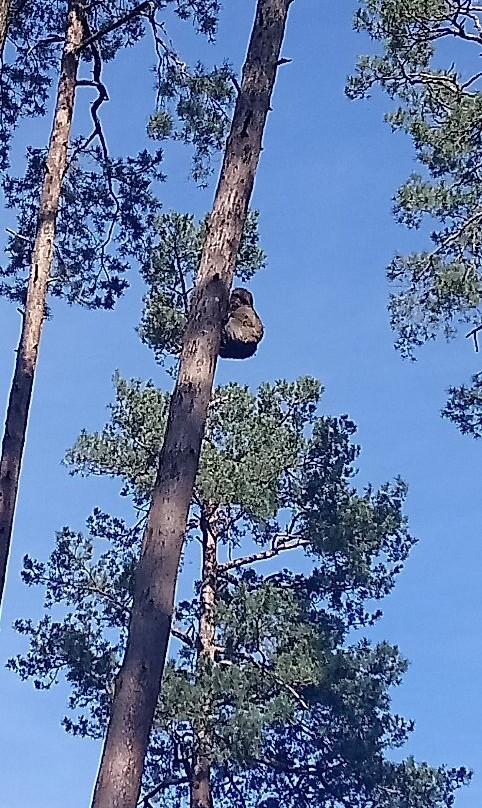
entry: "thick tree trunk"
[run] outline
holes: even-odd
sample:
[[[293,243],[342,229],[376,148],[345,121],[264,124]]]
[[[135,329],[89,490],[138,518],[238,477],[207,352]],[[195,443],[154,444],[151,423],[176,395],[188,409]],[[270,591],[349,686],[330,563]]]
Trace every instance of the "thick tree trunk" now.
[[[93,800],[92,808],[134,808],[139,795],[143,766],[167,651],[179,563],[199,457],[220,342],[222,322],[226,311],[230,286],[260,154],[262,137],[269,108],[289,7],[293,0],[258,0],[255,20],[232,124],[208,230],[196,286],[192,299],[181,355],[177,382],[171,400],[167,427],[138,567],[126,652],[119,676]]]
[[[36,367],[38,350],[45,312],[45,306],[52,263],[56,223],[59,206],[62,181],[66,169],[69,137],[72,121],[79,53],[78,48],[82,41],[83,29],[77,6],[72,1],[69,9],[55,113],[45,169],[45,175],[41,198],[22,328],[8,404],[0,465],[0,603],[3,592],[15,510],[21,465],[26,433],[30,402]]]
[[[203,556],[200,601],[199,635],[198,639],[199,645],[196,664],[196,676],[201,676],[214,663],[215,647],[215,625],[214,612],[216,592],[217,558],[217,542],[216,517],[214,513],[207,518],[203,517],[201,523],[203,546]],[[211,781],[211,720],[212,705],[207,698],[199,713],[204,717],[194,727],[194,737],[192,767],[192,780],[190,786],[190,808],[212,808]]]

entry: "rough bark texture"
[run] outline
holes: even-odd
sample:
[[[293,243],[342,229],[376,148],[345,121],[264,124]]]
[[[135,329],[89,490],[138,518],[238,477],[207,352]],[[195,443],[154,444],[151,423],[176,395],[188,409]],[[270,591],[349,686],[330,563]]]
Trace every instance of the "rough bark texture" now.
[[[3,595],[23,451],[25,441],[30,402],[36,368],[38,349],[44,318],[46,300],[53,256],[55,229],[60,200],[61,186],[66,167],[69,138],[72,120],[79,55],[78,47],[82,40],[83,29],[77,6],[71,3],[68,15],[67,26],[54,119],[46,162],[45,175],[40,204],[36,236],[32,253],[32,261],[21,334],[8,404],[0,465],[0,602]]]
[[[199,647],[196,664],[197,674],[199,676],[214,663],[215,647],[215,628],[214,611],[216,591],[217,557],[217,544],[216,517],[214,513],[208,518],[203,517],[201,524],[203,547],[203,556],[200,601],[199,633],[198,637]],[[194,727],[194,743],[192,765],[192,780],[190,786],[190,808],[212,808],[211,781],[211,722],[212,706],[208,698],[199,713],[204,717]]]
[[[126,652],[119,676],[93,800],[91,808],[134,808],[139,796],[143,766],[168,646],[178,568],[196,473],[224,319],[236,259],[261,150],[262,137],[269,108],[289,7],[293,0],[258,0],[255,20],[221,172],[183,342],[177,381],[171,401],[167,427],[138,567]]]
[[[8,27],[8,21],[10,12],[11,0],[0,0],[0,64],[3,63],[3,56],[7,33]]]

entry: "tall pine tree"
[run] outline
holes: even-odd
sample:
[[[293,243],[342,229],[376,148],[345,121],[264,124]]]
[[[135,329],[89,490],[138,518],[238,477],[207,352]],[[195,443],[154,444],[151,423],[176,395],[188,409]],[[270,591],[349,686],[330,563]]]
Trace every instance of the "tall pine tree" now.
[[[347,417],[318,416],[321,387],[315,379],[261,385],[256,394],[234,383],[217,389],[211,402],[199,469],[190,505],[179,597],[171,633],[171,657],[165,671],[148,748],[140,805],[201,808],[345,806],[360,808],[450,808],[457,788],[468,780],[467,771],[416,763],[412,758],[394,763],[392,751],[402,746],[414,725],[390,710],[390,689],[399,684],[407,665],[397,648],[385,642],[373,644],[359,635],[381,615],[376,603],[389,593],[414,542],[402,511],[406,487],[401,480],[358,491],[353,482],[360,449],[353,443],[355,427]],[[22,576],[27,584],[46,587],[46,612],[38,623],[18,619],[16,628],[29,639],[29,651],[8,664],[41,690],[64,678],[70,687],[69,712],[62,723],[74,735],[102,738],[120,682],[118,672],[127,636],[135,586],[135,571],[169,408],[168,396],[152,385],[117,378],[110,420],[99,433],[83,432],[66,457],[72,472],[118,478],[134,506],[133,525],[95,507],[84,532],[62,528],[48,563],[26,557]]]
[[[27,81],[30,53],[63,40],[53,126],[47,154],[30,148],[24,179],[16,179],[7,174],[4,185],[8,205],[18,209],[18,232],[12,233],[7,249],[11,261],[1,272],[0,292],[23,305],[22,328],[6,418],[0,465],[0,598],[4,587],[31,396],[36,371],[38,348],[50,294],[84,306],[111,308],[127,286],[124,274],[132,257],[145,262],[149,252],[153,220],[160,206],[149,189],[152,179],[163,179],[159,168],[162,152],[141,151],[138,156],[119,159],[110,157],[98,110],[109,97],[102,79],[103,62],[113,58],[120,48],[141,38],[149,25],[160,54],[162,25],[156,17],[155,3],[111,3],[107,9],[96,4],[87,9],[73,0],[55,7],[29,8],[29,19],[36,18],[36,26],[14,29],[19,44],[13,74],[25,92],[36,90]],[[159,108],[156,121],[162,113],[165,125],[163,134],[192,141],[196,151],[195,170],[199,173],[210,148],[221,144],[226,126],[225,106],[231,103],[232,91],[228,84],[229,72],[226,66],[209,72],[198,66],[191,72],[170,47],[163,51],[159,64]],[[92,129],[90,135],[70,140],[75,96],[84,87],[94,88],[97,96],[90,106]],[[198,28],[209,35],[214,31],[216,3],[198,0],[187,7],[181,0],[173,0],[174,11],[182,18],[194,18]],[[78,67],[82,57],[92,64],[92,79],[78,78]],[[14,108],[3,139],[5,156],[8,152],[8,137],[19,118]],[[50,79],[45,72],[40,83],[44,95]],[[45,38],[26,44],[42,32]],[[153,132],[160,138],[159,126],[152,126]],[[213,94],[216,112],[208,101]]]
[[[5,580],[27,424],[36,366],[38,349],[45,312],[45,304],[54,248],[56,222],[60,201],[61,186],[67,163],[67,152],[72,121],[80,51],[84,30],[80,7],[72,1],[69,5],[54,119],[45,167],[44,181],[40,201],[37,226],[31,259],[31,269],[22,321],[22,329],[7,410],[0,463],[0,602],[3,595]]]
[[[395,647],[360,640],[360,630],[371,625],[382,613],[374,605],[390,591],[413,543],[402,510],[406,487],[399,479],[376,490],[369,486],[359,493],[353,483],[359,448],[352,443],[355,428],[348,418],[321,417],[317,414],[322,390],[317,380],[305,378],[293,383],[262,384],[256,395],[234,383],[216,390],[210,405],[198,472],[190,503],[168,663],[147,750],[141,800],[144,808],[159,804],[180,808],[188,801],[195,808],[242,805],[275,808],[320,804],[383,808],[449,808],[457,787],[469,779],[466,771],[390,761],[390,750],[401,745],[414,725],[390,713],[389,688],[398,684],[407,664]],[[46,587],[46,615],[36,624],[20,619],[15,627],[30,640],[30,650],[9,663],[24,678],[32,678],[38,688],[48,688],[62,676],[70,683],[69,713],[63,726],[75,735],[103,737],[115,692],[132,609],[136,569],[169,410],[169,396],[148,384],[115,376],[116,393],[108,424],[98,433],[83,432],[65,459],[72,474],[117,477],[134,510],[132,524],[95,508],[83,533],[64,527],[47,564],[26,557],[22,576],[27,584]],[[148,288],[140,333],[162,363],[178,355],[186,320],[185,290],[190,290],[198,270],[206,237],[206,221],[170,212],[158,220],[159,241],[144,272]],[[249,213],[235,264],[236,280],[245,281],[264,265],[255,213]]]
[[[207,226],[206,236],[195,286],[190,298],[175,388],[170,401],[169,413],[138,566],[126,649],[112,705],[107,733],[92,805],[96,808],[135,808],[141,787],[141,777],[165,662],[173,611],[178,568],[185,536],[188,513],[198,464],[232,278],[246,220],[279,60],[291,0],[258,0],[254,23],[214,203]]]

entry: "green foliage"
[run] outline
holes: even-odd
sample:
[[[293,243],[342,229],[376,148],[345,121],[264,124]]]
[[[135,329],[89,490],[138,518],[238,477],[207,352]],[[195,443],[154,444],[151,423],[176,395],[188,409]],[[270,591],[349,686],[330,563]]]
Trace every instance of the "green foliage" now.
[[[480,168],[480,121],[482,113],[482,97],[478,61],[482,35],[481,9],[470,0],[461,4],[456,0],[362,0],[355,21],[355,29],[367,33],[382,48],[382,55],[364,56],[359,59],[356,75],[349,80],[347,92],[350,97],[366,97],[374,85],[379,85],[400,105],[386,117],[392,127],[407,132],[411,137],[424,174],[413,175],[395,197],[395,216],[409,227],[419,227],[423,220],[436,229],[431,233],[432,249],[406,255],[397,255],[388,268],[388,275],[396,290],[390,298],[391,323],[398,336],[397,345],[404,355],[413,356],[413,349],[441,333],[448,337],[453,335],[459,322],[480,321],[482,190]],[[445,40],[455,45],[449,58],[436,46]],[[465,52],[456,47],[457,41],[464,43]],[[442,60],[447,61],[447,67],[440,66]]]
[[[199,497],[206,502],[214,502],[227,508],[238,506],[263,521],[279,510],[284,501],[283,472],[290,467],[303,445],[303,427],[311,423],[321,390],[319,383],[311,378],[302,378],[294,383],[279,382],[273,385],[266,383],[261,386],[256,397],[246,388],[233,383],[216,391],[208,413],[207,436],[202,447],[201,464],[196,485],[199,489]]]
[[[482,374],[478,373],[471,377],[471,386],[451,387],[449,390],[449,398],[445,407],[442,412],[443,416],[451,420],[463,434],[468,434],[475,438],[482,438]]]
[[[153,219],[161,207],[151,191],[151,182],[164,179],[160,167],[162,152],[150,155],[144,150],[135,157],[115,159],[103,155],[100,146],[85,151],[78,140],[73,146],[73,153],[80,151],[71,162],[64,180],[56,232],[56,242],[49,291],[52,296],[64,298],[68,303],[76,303],[88,308],[111,308],[128,285],[125,275],[133,259],[144,260],[153,244]],[[24,303],[31,266],[31,252],[35,238],[46,151],[28,149],[26,173],[23,178],[6,177],[4,183],[6,206],[17,209],[17,235],[10,235],[6,249],[9,261],[5,268],[0,268],[0,294],[14,301]]]
[[[45,114],[50,90],[56,83],[64,36],[68,4],[67,0],[59,0],[54,4],[45,3],[41,0],[29,0],[29,3],[13,2],[9,23],[8,40],[0,71],[0,169],[8,167],[8,155],[11,137],[21,119]],[[192,19],[198,30],[210,38],[214,37],[220,4],[215,0],[169,0],[162,2],[152,2],[152,11],[164,9],[168,4],[177,16],[185,20]],[[103,35],[96,43],[101,61],[111,61],[122,47],[133,45],[146,34],[146,17],[136,14],[114,30]],[[137,0],[113,0],[108,3],[95,3],[87,11],[87,22],[92,32],[98,32],[107,28],[117,21],[126,17],[138,4]],[[82,57],[86,62],[91,60],[93,51],[90,47],[83,52]]]
[[[0,170],[8,169],[11,138],[22,118],[45,115],[53,74],[60,58],[59,33],[63,31],[65,16],[65,8],[33,0],[10,17],[7,43],[0,68]]]
[[[152,138],[163,141],[168,138],[195,145],[192,170],[193,179],[202,184],[210,172],[210,156],[213,150],[221,150],[231,121],[227,111],[234,101],[234,87],[231,68],[225,64],[208,72],[201,63],[197,63],[193,70],[189,71],[186,64],[175,58],[165,69],[160,77],[158,89],[159,109],[151,116],[148,126],[148,133]]]
[[[157,73],[156,113],[149,131],[159,139],[174,138],[193,145],[193,173],[198,180],[210,172],[210,156],[223,145],[229,122],[229,112],[233,99],[231,72],[226,64],[210,70],[198,63],[191,69],[181,59],[166,36],[165,22],[160,15],[168,5],[180,19],[192,19],[197,29],[210,38],[214,36],[219,5],[215,0],[170,0],[166,3],[152,3],[149,9],[128,19],[137,1],[94,4],[86,13],[87,31],[97,32],[122,19],[122,25],[102,36],[82,52],[82,59],[92,63],[93,75],[98,85],[99,97],[90,104],[91,131],[74,139],[70,147],[68,168],[63,184],[49,294],[91,308],[111,308],[128,285],[125,275],[133,258],[144,265],[154,245],[154,220],[161,208],[151,189],[152,183],[165,179],[161,170],[162,150],[149,154],[145,149],[136,156],[118,158],[110,156],[102,124],[102,103],[109,98],[101,78],[102,63],[114,59],[119,49],[133,45],[151,29],[158,58]],[[50,91],[57,86],[68,4],[64,1],[51,6],[33,0],[12,24],[2,74],[0,97],[0,168],[7,166],[10,138],[21,117],[43,114],[52,100]],[[3,184],[6,206],[17,211],[16,233],[9,238],[6,249],[7,262],[0,270],[0,294],[22,304],[25,299],[47,150],[28,148],[24,177],[5,174]],[[78,85],[76,105],[84,90]]]
[[[228,506],[241,505],[260,519],[272,514],[279,506],[279,477],[284,468],[290,465],[304,441],[302,428],[312,420],[320,392],[320,383],[308,378],[292,383],[263,384],[255,398],[247,388],[232,384],[216,390],[210,407],[195,491],[196,499]],[[109,475],[123,479],[122,495],[132,497],[137,508],[141,509],[147,505],[155,481],[158,454],[161,446],[166,422],[169,397],[150,382],[143,385],[139,380],[124,381],[117,373],[114,379],[117,401],[110,407],[111,418],[102,431],[91,434],[83,431],[73,447],[67,452],[66,461],[73,473]]]
[[[315,379],[263,384],[256,394],[235,384],[217,389],[212,402],[188,524],[188,559],[209,526],[218,544],[214,578],[199,579],[190,598],[178,602],[173,635],[176,641],[165,673],[146,766],[144,793],[151,793],[151,802],[179,808],[186,802],[194,734],[202,730],[208,739],[214,805],[278,806],[347,805],[364,808],[449,808],[456,789],[469,778],[468,772],[388,760],[384,752],[402,745],[414,725],[391,712],[389,689],[399,683],[407,665],[395,646],[350,640],[350,631],[370,624],[379,614],[372,605],[389,591],[413,543],[402,512],[405,488],[401,481],[358,492],[352,485],[359,448],[351,442],[356,428],[346,417],[332,418],[316,414],[322,389]],[[70,687],[69,713],[63,724],[71,733],[99,737],[105,728],[127,630],[135,566],[169,400],[150,383],[128,382],[117,376],[110,421],[100,433],[83,433],[66,457],[73,473],[119,476],[123,494],[131,497],[138,515],[134,527],[95,508],[84,534],[65,528],[57,534],[55,549],[46,563],[25,557],[23,577],[26,584],[46,587],[46,613],[36,626],[27,620],[18,620],[15,628],[29,640],[29,650],[8,663],[24,679],[31,678],[38,688],[48,688],[62,676]],[[198,655],[205,586],[214,586],[214,657],[207,662]],[[288,554],[294,568],[303,560],[303,574],[284,568],[280,562]]]
[[[144,265],[142,273],[149,289],[144,299],[144,308],[139,331],[141,339],[153,349],[157,360],[163,365],[167,358],[179,353],[187,315],[190,293],[194,286],[206,233],[207,216],[198,223],[192,215],[183,215],[173,211],[159,216],[156,222],[158,244],[151,252],[149,262]],[[235,273],[240,281],[246,282],[265,265],[265,256],[259,245],[258,212],[251,211],[247,218],[237,259]]]
[[[174,8],[175,14],[181,19],[188,20],[192,17],[196,24],[197,30],[210,38],[214,36],[216,29],[218,16],[220,11],[220,4],[219,0],[174,0]],[[173,0],[169,0],[172,4]]]
[[[116,391],[116,402],[110,406],[111,418],[102,431],[90,434],[83,430],[73,447],[67,452],[66,463],[72,467],[72,473],[120,477],[124,482],[120,495],[132,497],[136,507],[141,508],[148,502],[154,484],[158,463],[158,455],[161,445],[166,423],[169,398],[167,394],[159,390],[150,381],[144,385],[138,380],[127,382],[116,373],[114,380]]]

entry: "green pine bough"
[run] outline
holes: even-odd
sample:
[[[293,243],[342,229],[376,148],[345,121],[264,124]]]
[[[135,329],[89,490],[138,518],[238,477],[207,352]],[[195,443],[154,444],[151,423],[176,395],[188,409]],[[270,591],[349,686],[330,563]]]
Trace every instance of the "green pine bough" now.
[[[425,249],[406,254],[396,254],[388,268],[388,276],[393,288],[389,303],[392,326],[397,336],[396,345],[404,356],[413,358],[416,348],[440,335],[451,339],[462,326],[478,347],[477,335],[482,325],[481,291],[482,287],[482,170],[481,157],[482,77],[480,71],[480,51],[482,44],[482,12],[479,3],[454,0],[360,0],[354,23],[356,30],[370,37],[378,53],[359,57],[356,72],[349,80],[346,93],[353,98],[367,97],[376,86],[385,91],[394,104],[386,119],[393,129],[405,132],[411,137],[420,167],[397,192],[393,203],[396,219],[410,228],[424,228],[427,245]],[[469,388],[451,388],[449,401],[443,412],[465,432],[479,436],[482,417],[480,380],[476,374]]]
[[[378,488],[356,489],[354,478],[360,448],[353,443],[355,425],[346,417],[319,416],[321,385],[313,378],[262,384],[256,393],[234,383],[217,389],[212,400],[189,515],[170,648],[146,758],[140,805],[195,806],[295,808],[329,804],[362,808],[450,808],[456,791],[471,775],[463,768],[432,767],[409,758],[395,764],[392,751],[404,743],[414,724],[390,710],[390,690],[400,682],[407,665],[397,648],[385,642],[373,644],[359,634],[380,616],[379,602],[390,592],[414,542],[403,511],[406,486],[399,478]],[[45,587],[45,613],[38,623],[18,619],[16,628],[29,642],[29,650],[8,665],[42,690],[63,679],[70,689],[68,714],[62,723],[74,735],[101,738],[105,732],[127,636],[134,589],[134,576],[170,400],[152,384],[117,377],[109,422],[98,433],[83,432],[65,457],[71,473],[119,479],[122,494],[134,504],[132,523],[94,508],[83,533],[66,527],[59,531],[48,562],[26,557],[22,576],[26,584]]]

